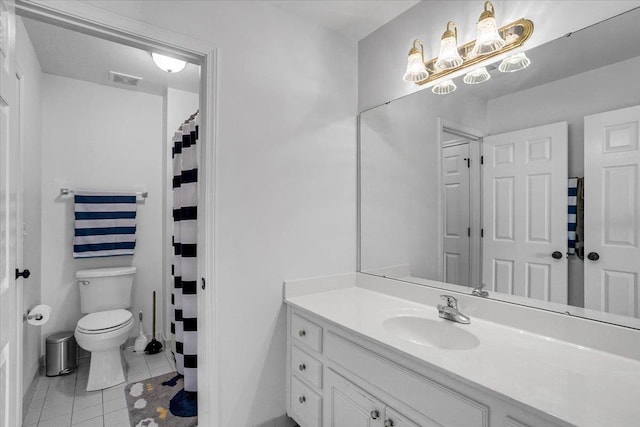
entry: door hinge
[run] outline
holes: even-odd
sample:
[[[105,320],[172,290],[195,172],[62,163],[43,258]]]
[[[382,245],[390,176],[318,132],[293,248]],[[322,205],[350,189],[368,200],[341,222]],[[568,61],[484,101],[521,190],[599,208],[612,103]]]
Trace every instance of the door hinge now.
[[[471,159],[469,158],[464,158],[464,159],[467,163],[467,167],[470,168],[470,163]]]
[[[201,289],[204,290],[205,290],[206,286],[206,282],[204,277],[202,277],[201,280]]]
[[[467,230],[467,235],[469,238],[471,234],[471,230],[469,227]]]
[[[480,164],[483,165],[484,163],[484,158],[483,154],[480,158]]]
[[[484,236],[484,230],[485,229],[481,228],[480,237],[483,238]]]

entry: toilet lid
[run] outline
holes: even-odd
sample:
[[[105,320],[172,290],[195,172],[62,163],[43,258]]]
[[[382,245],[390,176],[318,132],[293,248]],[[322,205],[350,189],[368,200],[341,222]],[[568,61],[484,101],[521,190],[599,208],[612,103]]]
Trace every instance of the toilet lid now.
[[[132,313],[127,310],[121,309],[113,310],[91,313],[80,319],[77,325],[80,329],[87,331],[97,331],[111,329],[126,323],[132,319]]]

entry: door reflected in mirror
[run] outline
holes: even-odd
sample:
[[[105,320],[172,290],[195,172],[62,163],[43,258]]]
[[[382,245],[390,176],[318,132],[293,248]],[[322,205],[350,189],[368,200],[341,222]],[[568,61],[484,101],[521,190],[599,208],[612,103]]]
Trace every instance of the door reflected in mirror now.
[[[635,23],[640,19],[640,9],[636,9],[526,52],[532,64],[519,73],[499,73],[497,64],[487,67],[492,78],[478,86],[458,82],[458,90],[444,97],[423,90],[360,114],[360,270],[364,272],[468,293],[482,283],[490,297],[628,326],[640,329],[640,217],[640,83],[640,30]]]

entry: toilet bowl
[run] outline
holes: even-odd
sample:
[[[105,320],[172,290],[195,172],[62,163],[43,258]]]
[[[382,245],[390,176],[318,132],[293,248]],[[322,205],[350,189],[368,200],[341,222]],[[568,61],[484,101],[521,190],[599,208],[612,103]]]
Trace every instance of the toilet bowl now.
[[[134,320],[131,312],[125,309],[131,307],[131,299],[133,280],[136,271],[136,267],[112,267],[108,268],[81,270],[76,273],[80,290],[81,313],[87,314],[78,321],[74,335],[79,346],[91,353],[87,391],[104,389],[125,382],[125,374],[123,360],[121,353],[121,347],[126,341],[134,326]]]
[[[87,314],[78,322],[74,335],[79,346],[91,353],[90,369],[87,387],[87,391],[104,389],[125,382],[125,375],[120,348],[125,342],[134,325],[132,313],[123,309],[119,309]]]

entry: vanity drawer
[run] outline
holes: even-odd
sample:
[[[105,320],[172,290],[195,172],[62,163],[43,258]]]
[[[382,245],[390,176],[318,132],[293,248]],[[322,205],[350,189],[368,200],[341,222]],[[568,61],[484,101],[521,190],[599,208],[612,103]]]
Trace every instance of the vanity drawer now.
[[[310,348],[320,353],[322,352],[322,328],[314,323],[296,314],[292,314],[292,319],[291,332],[294,342],[302,343],[306,345]]]
[[[318,361],[303,351],[292,345],[291,356],[291,372],[300,378],[304,379],[317,388],[322,388],[322,363]]]
[[[462,426],[485,427],[489,425],[489,408],[465,396],[447,388],[414,372],[400,366],[370,351],[335,334],[328,332],[325,347],[325,353],[327,357],[339,365],[431,419],[444,426]]]
[[[293,375],[291,378],[291,405],[292,417],[303,427],[321,427],[322,398]]]

